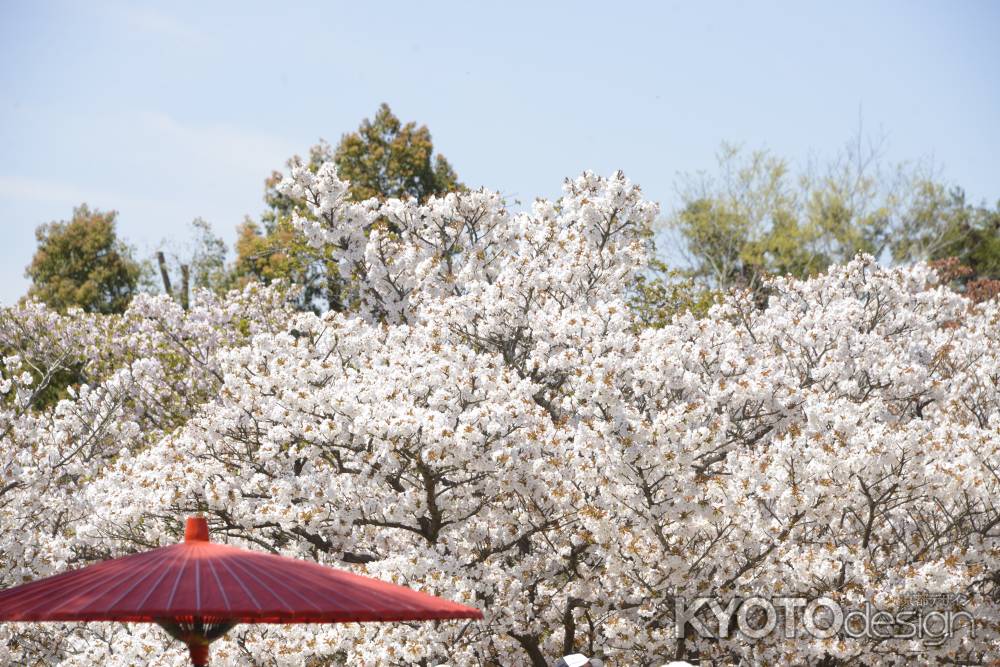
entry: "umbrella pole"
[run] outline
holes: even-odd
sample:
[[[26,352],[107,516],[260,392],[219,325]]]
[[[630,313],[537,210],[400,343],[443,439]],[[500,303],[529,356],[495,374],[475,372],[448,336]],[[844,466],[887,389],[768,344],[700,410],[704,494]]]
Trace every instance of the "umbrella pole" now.
[[[208,667],[209,661],[209,644],[193,641],[187,643],[192,664],[195,667]]]

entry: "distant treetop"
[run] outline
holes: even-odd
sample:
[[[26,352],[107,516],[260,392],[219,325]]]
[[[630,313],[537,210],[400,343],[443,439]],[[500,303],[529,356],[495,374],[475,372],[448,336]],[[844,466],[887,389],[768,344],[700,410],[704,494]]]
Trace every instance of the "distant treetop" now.
[[[101,212],[84,204],[74,209],[72,220],[51,222],[37,227],[36,234],[38,249],[24,274],[33,282],[27,294],[61,311],[76,306],[88,312],[109,313],[122,312],[137,291],[142,268],[134,258],[132,249],[117,237],[115,228],[117,211]]]
[[[446,158],[439,153],[434,157],[431,135],[426,125],[417,126],[415,122],[402,123],[383,102],[373,120],[365,119],[356,132],[343,135],[333,157],[341,178],[350,181],[350,192],[352,199],[359,201],[373,197],[388,198],[413,198],[422,202],[431,196],[462,189],[454,170]]]

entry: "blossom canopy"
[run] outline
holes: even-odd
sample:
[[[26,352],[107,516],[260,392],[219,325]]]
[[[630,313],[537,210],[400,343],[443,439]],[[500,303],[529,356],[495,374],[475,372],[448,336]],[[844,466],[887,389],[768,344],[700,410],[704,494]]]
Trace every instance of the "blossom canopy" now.
[[[226,531],[228,541],[416,587],[484,609],[482,623],[239,626],[213,646],[215,663],[378,667],[447,664],[551,665],[558,657],[580,652],[614,664],[707,663],[836,666],[990,662],[1000,653],[1000,301],[973,302],[943,286],[928,266],[886,267],[865,255],[806,280],[772,279],[761,298],[726,293],[704,316],[677,311],[657,329],[641,325],[629,292],[650,262],[649,231],[659,211],[622,173],[568,179],[561,196],[513,213],[498,194],[481,189],[416,200],[353,201],[333,165],[291,170],[278,189],[299,203],[292,223],[314,252],[351,279],[346,312],[293,312],[278,287],[252,286],[224,297],[200,293],[187,312],[165,298],[138,297],[123,315],[60,314],[29,301],[0,316],[0,550],[0,583],[9,586],[87,563],[173,542],[178,517],[199,511]],[[701,635],[693,627],[720,625],[707,604],[691,620],[678,613],[679,599],[830,598],[847,609],[870,604],[894,613],[928,590],[959,594],[976,627],[929,643],[859,636],[815,637],[799,626],[759,638]],[[156,665],[164,655],[161,634],[115,624],[71,627],[1,624],[0,662],[27,664],[44,655],[62,667]],[[60,400],[40,404],[44,384],[73,373],[78,379]]]

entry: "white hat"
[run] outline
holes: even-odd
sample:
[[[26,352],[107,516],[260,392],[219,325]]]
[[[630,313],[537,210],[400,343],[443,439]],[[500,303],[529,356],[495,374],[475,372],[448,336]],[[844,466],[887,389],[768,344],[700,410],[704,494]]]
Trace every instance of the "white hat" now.
[[[571,654],[559,659],[556,664],[559,667],[582,667],[589,663],[589,659],[585,656],[581,654]]]

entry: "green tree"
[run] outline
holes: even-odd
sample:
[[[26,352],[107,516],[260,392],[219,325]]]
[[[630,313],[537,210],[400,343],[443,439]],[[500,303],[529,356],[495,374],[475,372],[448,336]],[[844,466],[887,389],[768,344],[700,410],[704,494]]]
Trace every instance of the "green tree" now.
[[[905,211],[889,246],[895,262],[929,261],[940,259],[954,255],[963,241],[963,228],[967,227],[970,210],[965,201],[964,192],[959,189],[949,189],[944,185],[926,176],[915,182],[905,203]]]
[[[739,147],[724,145],[718,156],[718,176],[699,174],[687,177],[680,190],[683,205],[668,221],[668,225],[679,234],[683,253],[687,258],[694,276],[702,279],[712,287],[724,290],[733,287],[757,288],[764,277],[774,273],[807,275],[823,269],[829,260],[819,247],[820,228],[815,220],[803,214],[802,196],[791,179],[786,161],[762,150],[745,154]]]
[[[891,249],[896,262],[929,261],[938,269],[939,275],[957,289],[976,301],[992,298],[1000,294],[1000,201],[993,210],[984,204],[976,205],[968,203],[964,190],[924,179],[916,187]]]
[[[434,195],[440,195],[462,188],[452,167],[442,155],[433,156],[433,145],[430,132],[425,125],[418,126],[413,121],[403,125],[384,102],[371,120],[365,119],[357,131],[343,136],[333,155],[340,176],[351,183],[351,196],[359,201],[373,197],[386,198],[414,198],[421,202]]]
[[[116,211],[102,212],[84,204],[75,209],[71,220],[53,222],[42,225],[36,230],[38,248],[25,274],[33,282],[27,294],[61,311],[73,306],[78,306],[89,312],[107,313],[122,312],[137,291],[141,270],[140,264],[134,259],[132,249],[116,236]]]
[[[426,126],[410,122],[404,124],[393,114],[388,105],[382,104],[372,119],[365,119],[356,132],[343,135],[336,149],[322,141],[311,148],[307,160],[295,155],[286,163],[286,167],[306,166],[314,171],[326,161],[334,161],[341,177],[350,181],[350,196],[357,201],[373,198],[414,198],[420,201],[452,191],[464,189],[451,166],[443,156],[435,154],[430,132]],[[238,285],[254,280],[266,283],[279,279],[302,288],[300,306],[320,311],[327,309],[344,310],[350,307],[350,276],[340,276],[335,262],[309,246],[291,224],[293,213],[309,217],[309,212],[277,191],[283,173],[275,171],[265,182],[265,211],[258,222],[248,218],[238,227],[233,282]]]
[[[675,316],[688,312],[698,317],[704,317],[712,305],[716,303],[720,295],[714,291],[705,289],[696,282],[694,278],[668,266],[660,260],[653,258],[644,273],[639,275],[628,296],[629,304],[637,316],[640,327],[660,328],[670,323]]]
[[[996,281],[1000,280],[1000,200],[992,210],[985,205],[975,207],[966,228],[958,254],[959,259],[971,268],[978,279],[984,279]]]
[[[679,190],[682,205],[665,223],[676,235],[693,276],[715,289],[744,288],[759,291],[765,278],[772,275],[811,276],[826,269],[831,263],[847,261],[860,252],[880,256],[902,211],[900,194],[902,167],[888,172],[879,164],[877,147],[852,141],[833,162],[793,177],[786,161],[763,150],[746,153],[739,147],[724,145],[718,156],[717,174],[688,174]]]
[[[193,289],[206,289],[217,293],[225,291],[228,286],[228,278],[226,267],[227,246],[222,238],[215,234],[210,224],[201,218],[196,218],[190,225],[192,235],[187,255],[187,262],[190,267]]]
[[[318,251],[309,247],[291,224],[290,215],[274,216],[270,222],[266,218],[261,223],[248,218],[237,227],[236,260],[233,270],[233,279],[236,286],[243,286],[250,282],[270,283],[277,280],[283,280],[301,289],[300,308],[344,310],[341,300],[342,286],[336,264],[323,257]]]

